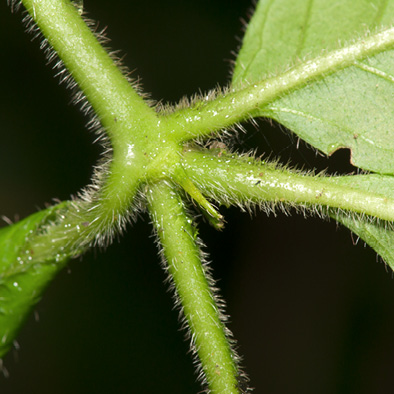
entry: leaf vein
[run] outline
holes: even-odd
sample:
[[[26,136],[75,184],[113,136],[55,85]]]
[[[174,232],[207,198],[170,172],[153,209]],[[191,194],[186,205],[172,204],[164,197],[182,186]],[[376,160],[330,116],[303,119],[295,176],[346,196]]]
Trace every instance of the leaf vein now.
[[[357,62],[357,61],[353,64],[357,67],[367,72],[377,76],[386,80],[390,82],[394,83],[394,76],[391,75],[375,67],[370,66],[365,64],[366,63]]]
[[[346,132],[353,140],[354,138],[354,130],[350,128],[343,125],[340,125],[328,119],[322,118],[306,112],[290,108],[282,107],[274,107],[270,106],[268,110],[277,113],[281,112],[288,113],[299,116],[312,121],[317,121],[331,126],[341,130],[342,132]],[[364,135],[360,133],[356,136],[358,140],[362,139],[367,143],[382,150],[387,151],[392,151],[387,149],[383,146],[378,144],[374,141],[368,138]],[[343,141],[341,142],[344,144],[347,142]],[[345,146],[351,148],[353,146]]]
[[[309,22],[311,18],[313,5],[314,5],[314,0],[309,0],[309,3],[306,9],[304,22],[301,31],[301,35],[299,44],[296,53],[296,57],[300,57],[301,52],[304,47],[308,31],[309,26],[310,28],[310,24]]]
[[[376,25],[380,24],[383,17],[388,4],[388,0],[382,0],[381,4],[380,2],[380,7],[378,8],[374,23]]]
[[[259,36],[258,34],[259,47],[263,49],[263,43],[264,35],[263,33],[265,29],[268,18],[269,11],[272,6],[274,2],[274,0],[270,0],[268,4],[267,5],[267,11],[264,15],[264,18],[261,24],[261,32]],[[250,60],[244,70],[246,76],[249,72],[250,67],[253,65],[254,61],[258,56],[260,52],[261,51],[256,51],[255,53]]]

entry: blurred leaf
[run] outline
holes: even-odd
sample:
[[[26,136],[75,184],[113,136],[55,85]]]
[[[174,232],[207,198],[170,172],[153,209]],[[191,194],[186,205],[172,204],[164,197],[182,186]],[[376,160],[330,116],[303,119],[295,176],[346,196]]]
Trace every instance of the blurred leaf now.
[[[353,165],[376,172],[390,174],[394,174],[394,125],[394,50],[387,50],[356,62],[349,67],[323,75],[312,83],[290,92],[281,98],[260,109],[258,115],[273,118],[290,129],[307,142],[327,154],[331,154],[340,148],[351,148]],[[394,20],[394,0],[365,0],[357,2],[352,0],[316,1],[292,0],[260,1],[246,32],[243,44],[237,60],[232,83],[236,86],[255,83],[279,74],[306,61],[362,41],[366,38],[379,40],[376,33],[390,28]]]
[[[380,255],[383,259],[391,268],[394,272],[394,251],[392,246],[394,245],[394,232],[390,224],[384,223],[368,222],[364,220],[355,220],[350,216],[343,214],[333,216],[336,220],[347,227],[362,239]]]
[[[29,248],[29,241],[42,227],[55,219],[58,210],[64,208],[66,202],[36,213],[13,225],[0,229],[0,354],[0,358],[9,350],[18,331],[31,309],[39,300],[43,291],[57,272],[64,266],[68,259],[64,258],[58,262],[55,258],[42,261],[38,258],[32,258],[33,253]]]
[[[372,247],[385,261],[394,271],[394,233],[393,224],[367,217],[363,218],[348,213],[340,212],[333,212],[330,216],[347,227]],[[334,177],[330,179],[338,184],[349,186],[358,189],[381,193],[384,196],[394,198],[394,177],[382,175],[366,175],[339,177]]]

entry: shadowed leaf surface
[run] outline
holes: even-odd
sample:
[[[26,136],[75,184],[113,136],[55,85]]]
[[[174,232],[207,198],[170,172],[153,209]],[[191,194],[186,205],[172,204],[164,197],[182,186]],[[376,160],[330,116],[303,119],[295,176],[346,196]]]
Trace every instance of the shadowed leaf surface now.
[[[372,247],[385,261],[394,271],[394,252],[393,248],[394,242],[394,232],[392,223],[388,223],[383,221],[369,220],[367,218],[361,219],[356,218],[351,215],[342,213],[334,213],[331,216],[341,223],[346,226]],[[358,189],[370,191],[374,191],[379,190],[383,196],[390,197],[394,197],[394,177],[382,175],[374,175],[342,177],[336,177],[332,179],[335,183],[345,185],[351,186]]]

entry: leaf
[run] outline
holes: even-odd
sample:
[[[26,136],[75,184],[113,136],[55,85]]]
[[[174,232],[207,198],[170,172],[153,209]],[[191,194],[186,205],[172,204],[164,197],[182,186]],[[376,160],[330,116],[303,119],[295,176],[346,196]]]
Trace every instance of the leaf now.
[[[387,174],[394,174],[394,163],[392,159],[394,152],[394,51],[390,49],[370,56],[362,56],[347,67],[334,69],[321,75],[312,82],[293,90],[258,110],[258,115],[272,118],[289,128],[308,143],[327,154],[331,154],[340,148],[351,148],[352,164],[364,169]],[[349,47],[366,39],[379,40],[379,33],[391,27],[394,20],[394,0],[375,1],[365,0],[356,3],[352,0],[316,1],[268,0],[260,2],[246,32],[242,48],[237,59],[232,84],[237,87],[255,83],[282,73],[311,59],[318,59],[323,56],[337,56],[337,49]]]
[[[394,251],[392,247],[394,243],[394,231],[387,228],[385,223],[377,223],[355,220],[352,218],[343,214],[333,216],[336,220],[347,227],[356,234],[378,253],[394,272]]]
[[[41,230],[43,226],[54,220],[58,210],[64,208],[65,202],[58,205],[36,213],[13,225],[0,229],[0,248],[1,252],[0,261],[0,358],[9,350],[18,331],[31,309],[39,300],[44,289],[58,271],[62,268],[69,259],[65,257],[58,261],[55,256],[51,259],[40,260],[35,259],[30,262],[32,252],[29,248],[29,240]]]
[[[347,227],[371,246],[385,261],[394,271],[394,231],[393,224],[387,222],[374,220],[370,218],[362,218],[341,212],[332,212],[330,216]],[[389,176],[372,174],[372,175],[347,176],[329,178],[338,185],[350,186],[357,189],[375,192],[378,190],[382,196],[394,198],[394,177]]]

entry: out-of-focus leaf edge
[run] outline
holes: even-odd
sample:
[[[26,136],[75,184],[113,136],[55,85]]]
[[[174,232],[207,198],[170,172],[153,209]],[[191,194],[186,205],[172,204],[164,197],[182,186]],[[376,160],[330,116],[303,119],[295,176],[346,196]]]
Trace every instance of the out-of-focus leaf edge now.
[[[52,259],[43,261],[35,260],[33,264],[25,261],[23,270],[17,270],[13,271],[13,267],[21,261],[30,240],[43,226],[55,219],[58,211],[65,208],[67,201],[31,215],[23,220],[7,227],[0,229],[0,357],[4,356],[11,347],[20,328],[31,310],[40,299],[43,292],[52,279],[66,264],[69,258],[64,258],[60,261],[56,261],[55,255]]]
[[[348,215],[340,213],[341,214],[331,214],[331,217],[335,219],[336,221],[349,228],[354,233],[367,243],[370,247],[374,249],[391,268],[394,272],[394,231],[389,227],[393,225],[391,224],[383,222],[369,222],[365,220],[357,220]]]
[[[341,224],[347,227],[364,241],[379,254],[388,265],[394,270],[394,224],[392,223],[379,220],[354,214],[335,211],[331,211],[330,216]],[[366,175],[331,177],[328,181],[343,185],[347,185],[358,189],[380,193],[384,196],[394,198],[394,176],[374,174]]]

